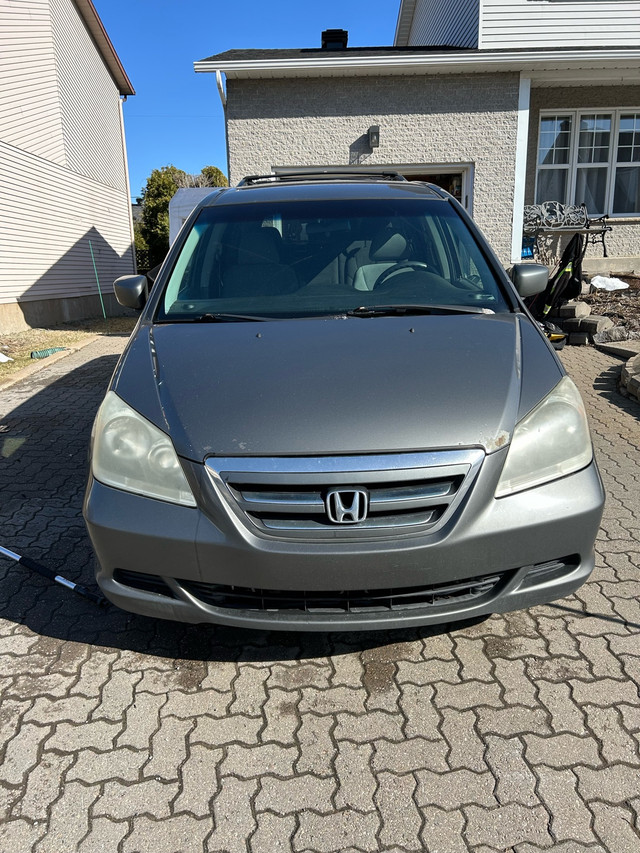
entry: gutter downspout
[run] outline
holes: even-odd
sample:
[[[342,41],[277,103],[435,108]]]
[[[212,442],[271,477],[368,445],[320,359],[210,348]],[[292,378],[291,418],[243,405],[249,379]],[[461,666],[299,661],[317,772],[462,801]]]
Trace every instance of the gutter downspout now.
[[[229,139],[227,115],[227,99],[222,77],[222,72],[216,69],[215,73],[217,86],[223,111],[225,126],[226,160],[227,158],[227,175],[226,175],[229,186],[231,185],[230,178],[230,160]]]
[[[517,263],[521,262],[526,174],[529,125],[531,78],[521,74],[519,84],[518,107],[514,185],[513,205],[511,257],[511,263]]]
[[[123,104],[127,97],[126,95],[118,98],[119,104],[120,127],[124,169],[125,183],[125,189],[127,201],[128,218],[129,222],[130,243],[132,255],[133,267],[133,274],[137,273],[137,267],[135,247],[135,242],[130,190],[130,182],[124,123],[123,110]]]

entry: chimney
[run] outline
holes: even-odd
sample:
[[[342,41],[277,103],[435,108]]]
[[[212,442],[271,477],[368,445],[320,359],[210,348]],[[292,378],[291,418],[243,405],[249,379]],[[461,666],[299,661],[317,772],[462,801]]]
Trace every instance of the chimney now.
[[[341,29],[328,29],[322,32],[321,41],[321,46],[323,50],[343,50],[347,48],[348,36],[348,31]]]

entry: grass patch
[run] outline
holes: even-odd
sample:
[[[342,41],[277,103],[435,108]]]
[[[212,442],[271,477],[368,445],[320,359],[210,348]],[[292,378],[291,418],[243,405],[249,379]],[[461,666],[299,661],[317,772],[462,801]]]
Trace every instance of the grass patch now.
[[[19,332],[0,333],[0,351],[14,360],[0,363],[0,386],[10,379],[27,366],[37,363],[31,356],[31,352],[56,347],[74,348],[98,335],[119,335],[130,336],[138,318],[121,316],[117,317],[89,319],[47,328],[34,328]]]

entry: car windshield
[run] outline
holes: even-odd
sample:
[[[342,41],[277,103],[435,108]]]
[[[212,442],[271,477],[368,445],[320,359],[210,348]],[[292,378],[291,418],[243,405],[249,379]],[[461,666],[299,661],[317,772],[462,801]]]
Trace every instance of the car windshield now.
[[[220,204],[203,209],[185,241],[167,283],[156,317],[160,321],[276,319],[321,316],[380,316],[397,308],[410,310],[451,307],[485,313],[509,310],[494,274],[464,220],[447,201],[422,199],[375,199],[349,200],[340,199],[228,205]],[[386,310],[357,311],[379,307]]]

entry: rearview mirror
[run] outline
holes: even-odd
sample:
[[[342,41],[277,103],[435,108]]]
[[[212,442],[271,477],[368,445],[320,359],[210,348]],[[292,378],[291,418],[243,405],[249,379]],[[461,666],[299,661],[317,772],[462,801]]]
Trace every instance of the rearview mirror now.
[[[539,264],[520,264],[513,265],[510,274],[511,279],[519,295],[523,298],[535,295],[544,291],[548,285],[549,275],[549,271],[546,266]]]
[[[137,310],[141,310],[143,308],[148,296],[148,281],[145,275],[125,275],[116,279],[113,286],[116,298],[120,305]]]

